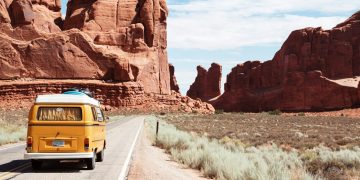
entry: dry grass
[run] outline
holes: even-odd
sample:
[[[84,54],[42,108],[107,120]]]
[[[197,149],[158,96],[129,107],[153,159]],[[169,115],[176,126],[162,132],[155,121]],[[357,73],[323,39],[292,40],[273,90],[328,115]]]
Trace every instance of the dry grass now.
[[[162,121],[157,139],[153,136],[150,136],[153,141],[154,145],[164,148],[168,153],[172,155],[173,159],[186,165],[192,168],[201,170],[206,177],[218,179],[305,179],[316,179],[306,172],[299,154],[295,151],[289,152],[284,151],[275,145],[261,148],[250,147],[246,148],[239,143],[233,142],[225,139],[221,141],[178,130],[177,128]],[[155,118],[147,119],[147,128],[150,135],[154,135],[155,127]]]
[[[10,143],[14,143],[25,140],[27,128],[27,110],[8,110],[0,109],[0,145],[2,145]]]
[[[236,139],[249,146],[261,146],[273,143],[282,147],[294,148],[300,150],[304,150],[313,148],[319,146],[320,144],[333,150],[339,150],[343,147],[350,148],[360,145],[360,118],[338,117],[310,117],[296,114],[290,116],[285,114],[281,115],[272,113],[223,113],[225,114],[205,115],[168,115],[164,118],[170,123],[173,124],[181,130],[203,134],[212,138],[220,139],[224,137],[228,137],[232,139]]]
[[[360,152],[358,135],[358,119],[338,118],[307,117],[301,116],[299,117],[263,114],[220,114],[208,116],[186,115],[166,117],[168,122],[175,122],[181,130],[164,122],[160,128],[160,134],[154,144],[165,149],[175,160],[185,164],[192,168],[201,170],[207,177],[219,179],[330,179],[360,179]],[[337,143],[336,138],[341,133],[348,140],[342,145],[327,147],[325,142],[333,138]],[[257,131],[255,127],[268,126],[268,131]],[[240,127],[242,131],[236,131],[227,134],[228,129],[234,130]],[[154,122],[150,121],[149,129],[153,131]],[[326,132],[327,127],[338,130]],[[303,127],[308,127],[307,131],[300,131]],[[320,134],[314,138],[313,131]],[[261,139],[254,143],[250,141],[254,139]],[[240,138],[244,135],[250,139]],[[311,141],[300,140],[310,138]],[[353,129],[349,132],[349,125]],[[288,142],[278,144],[275,142]],[[230,115],[230,120],[226,118]],[[217,125],[210,121],[215,121]],[[261,121],[256,120],[260,117]]]

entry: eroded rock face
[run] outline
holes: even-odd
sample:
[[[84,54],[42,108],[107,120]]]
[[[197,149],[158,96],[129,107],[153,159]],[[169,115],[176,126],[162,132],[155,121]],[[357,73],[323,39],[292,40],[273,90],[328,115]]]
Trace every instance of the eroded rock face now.
[[[70,0],[67,5],[68,9],[66,17],[63,21],[61,14],[61,0],[1,0],[0,5],[0,107],[8,108],[29,107],[37,94],[60,93],[67,88],[89,88],[106,107],[105,109],[120,108],[138,109],[147,112],[173,111],[209,113],[215,112],[210,104],[184,97],[170,90],[170,74],[167,56],[166,20],[168,13],[165,0]]]
[[[93,94],[95,98],[99,100],[104,107],[105,110],[113,109],[114,110],[120,109],[125,111],[148,112],[172,112],[195,113],[210,114],[214,112],[213,105],[182,96],[174,91],[169,95],[161,94],[145,93],[142,84],[135,82],[113,83],[108,83],[97,80],[18,80],[14,81],[0,82],[0,108],[30,108],[36,96],[42,94],[61,93],[70,88],[76,87],[79,88],[88,88]]]
[[[170,84],[171,90],[176,92],[179,93],[180,93],[180,89],[178,84],[177,81],[175,74],[175,67],[171,64],[169,64],[170,76]]]
[[[145,42],[148,47],[159,47],[166,48],[166,22],[168,11],[165,0],[134,0],[130,1],[118,0],[92,0],[80,1],[72,0],[68,2],[67,16],[64,23],[64,29],[77,28],[89,33],[89,35],[96,40],[95,43],[122,46],[134,45],[133,49],[139,46],[134,43],[143,43]]]
[[[118,82],[138,82],[142,84],[146,93],[170,94],[170,76],[167,57],[166,22],[168,11],[164,0],[134,0],[130,1],[114,0],[73,0],[68,2],[68,10],[65,20],[61,20],[61,0],[8,0],[0,2],[0,59],[1,63],[0,70],[0,79],[5,80],[21,78],[50,79],[85,79],[102,80]]]
[[[344,78],[352,78],[360,75],[360,13],[358,12],[346,21],[342,23],[330,30],[323,30],[320,28],[309,28],[293,31],[282,47],[276,54],[273,60],[262,63],[258,61],[248,62],[234,67],[231,72],[227,77],[227,81],[225,85],[225,93],[218,99],[212,102],[216,108],[223,109],[227,111],[265,111],[277,109],[289,111],[317,111],[328,110],[352,107],[360,103],[360,99],[358,93],[358,81]],[[343,81],[348,81],[351,83],[340,83]]]
[[[222,66],[220,65],[212,62],[211,66],[208,71],[204,68],[200,66],[197,67],[197,76],[194,83],[190,86],[190,88],[187,93],[187,97],[188,96],[195,99],[198,98],[204,101],[207,101],[216,97],[220,95],[221,93],[221,86]]]

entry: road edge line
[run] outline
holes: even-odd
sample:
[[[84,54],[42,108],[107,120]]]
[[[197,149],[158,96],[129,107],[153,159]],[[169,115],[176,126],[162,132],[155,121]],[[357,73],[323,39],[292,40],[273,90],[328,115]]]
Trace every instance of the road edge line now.
[[[18,171],[24,170],[31,167],[31,163],[26,163],[24,164],[9,170],[6,172],[1,173],[0,175],[0,179],[4,178],[5,179],[10,179],[14,177],[9,178],[5,178],[8,176],[12,174],[12,173],[17,174],[16,170],[17,171],[20,170]],[[22,174],[20,173],[18,173],[18,174]]]
[[[125,180],[126,176],[127,176],[127,172],[130,165],[130,161],[135,147],[137,141],[140,133],[143,127],[144,122],[145,118],[143,118],[142,122],[137,132],[133,142],[131,146],[130,150],[126,158],[125,162],[118,178],[118,180]]]
[[[6,147],[6,144],[5,146],[4,144],[5,147],[2,148],[0,146],[0,151],[2,151],[14,148],[22,146],[25,146],[27,144],[24,142],[20,142],[22,143],[11,145],[10,143],[9,146]]]

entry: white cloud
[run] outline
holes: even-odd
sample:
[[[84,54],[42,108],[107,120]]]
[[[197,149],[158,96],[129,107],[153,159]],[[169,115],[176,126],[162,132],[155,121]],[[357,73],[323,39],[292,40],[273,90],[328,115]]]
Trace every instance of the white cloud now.
[[[345,20],[347,17],[342,14],[354,11],[360,8],[360,1],[350,0],[319,0],[315,1],[293,0],[260,0],[256,1],[250,0],[226,0],[222,1],[216,0],[195,0],[184,4],[174,5],[169,5],[172,14],[168,22],[169,28],[169,47],[174,48],[185,48],[207,49],[211,50],[218,49],[233,49],[245,46],[252,45],[272,43],[282,43],[293,30],[308,27],[321,27],[328,29]],[[313,13],[321,14],[316,16]],[[341,14],[333,16],[331,14]]]

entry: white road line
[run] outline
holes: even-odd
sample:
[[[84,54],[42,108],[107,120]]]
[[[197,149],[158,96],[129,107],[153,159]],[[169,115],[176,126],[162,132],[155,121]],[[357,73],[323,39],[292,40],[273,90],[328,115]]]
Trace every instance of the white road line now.
[[[127,171],[129,167],[130,164],[129,164],[135,147],[137,140],[143,126],[143,123],[145,122],[142,122],[139,128],[132,144],[129,152],[127,156],[124,164],[121,171],[119,176],[118,179],[119,180],[125,180],[125,179],[127,175]]]
[[[14,148],[26,145],[24,144],[15,144],[17,145],[7,146],[9,147],[0,148],[0,151],[2,151]]]

